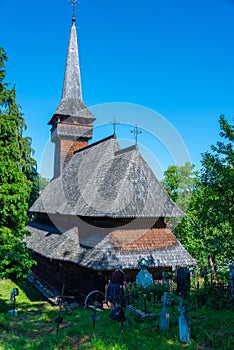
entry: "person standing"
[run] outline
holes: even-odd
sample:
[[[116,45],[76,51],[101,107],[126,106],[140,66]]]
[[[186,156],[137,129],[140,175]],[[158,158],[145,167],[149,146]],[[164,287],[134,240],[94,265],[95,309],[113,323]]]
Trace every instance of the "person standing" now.
[[[116,264],[115,270],[112,274],[110,279],[108,282],[106,289],[106,298],[107,302],[111,304],[112,308],[117,302],[117,304],[121,303],[121,298],[123,294],[123,287],[125,287],[127,291],[129,291],[127,283],[125,274],[122,270],[122,265],[118,264],[117,266]]]

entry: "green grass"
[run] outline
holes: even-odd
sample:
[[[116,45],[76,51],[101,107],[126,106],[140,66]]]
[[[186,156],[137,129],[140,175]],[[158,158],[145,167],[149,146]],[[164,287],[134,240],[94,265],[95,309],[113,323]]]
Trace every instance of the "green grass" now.
[[[219,308],[197,307],[197,303],[188,311],[191,327],[191,342],[187,344],[180,344],[179,338],[178,321],[179,314],[176,305],[174,310],[170,307],[170,329],[167,333],[160,331],[158,327],[158,317],[148,320],[140,320],[127,313],[126,320],[122,329],[121,324],[110,319],[108,310],[103,311],[100,315],[100,320],[96,321],[95,330],[91,319],[92,310],[87,310],[80,306],[70,315],[63,313],[63,321],[57,335],[55,319],[58,315],[58,308],[51,305],[27,282],[14,283],[8,280],[0,280],[0,350],[23,349],[55,350],[60,349],[88,349],[97,350],[101,349],[110,350],[150,350],[183,349],[188,350],[195,349],[230,350],[234,349],[234,314],[233,310]],[[18,316],[14,317],[8,314],[8,310],[12,309],[12,303],[9,299],[13,287],[19,288],[19,295],[17,299],[17,308]],[[155,312],[159,311],[155,303]],[[154,309],[153,303],[150,309]]]

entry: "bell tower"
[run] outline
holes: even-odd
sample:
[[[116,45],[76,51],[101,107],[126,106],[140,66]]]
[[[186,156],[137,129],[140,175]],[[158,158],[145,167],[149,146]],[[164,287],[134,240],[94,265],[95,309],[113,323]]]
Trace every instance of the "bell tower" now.
[[[48,124],[51,125],[51,139],[54,144],[55,142],[54,165],[54,178],[60,176],[64,167],[71,158],[75,151],[76,151],[87,146],[90,139],[92,139],[93,131],[93,124],[95,118],[83,102],[82,97],[81,79],[76,28],[76,19],[73,11],[72,24],[70,34],[66,63],[61,100],[56,110]]]

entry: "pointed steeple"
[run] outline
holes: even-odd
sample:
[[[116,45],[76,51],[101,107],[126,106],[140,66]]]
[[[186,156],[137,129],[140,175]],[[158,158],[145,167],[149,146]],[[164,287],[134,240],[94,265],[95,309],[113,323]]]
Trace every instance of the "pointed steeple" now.
[[[77,36],[74,16],[73,18],[68,48],[66,66],[64,78],[62,97],[62,99],[73,99],[79,103],[82,99],[81,83],[80,72],[80,68],[78,51]]]
[[[76,21],[73,15],[68,48],[64,77],[62,93],[62,97],[60,103],[51,119],[48,124],[52,124],[56,121],[57,117],[64,118],[70,117],[75,119],[82,124],[88,124],[92,123],[96,119],[93,115],[85,105],[82,99],[82,93],[79,58],[77,39],[76,25]]]
[[[76,27],[75,23],[76,21],[73,13],[72,23],[69,41],[64,78],[61,100],[54,114],[48,124],[52,125],[51,132],[51,140],[55,143],[54,166],[54,178],[58,177],[61,174],[64,167],[68,162],[76,151],[88,145],[88,141],[92,139],[93,131],[93,127],[92,123],[96,119],[83,102],[82,97],[82,93],[79,60]]]

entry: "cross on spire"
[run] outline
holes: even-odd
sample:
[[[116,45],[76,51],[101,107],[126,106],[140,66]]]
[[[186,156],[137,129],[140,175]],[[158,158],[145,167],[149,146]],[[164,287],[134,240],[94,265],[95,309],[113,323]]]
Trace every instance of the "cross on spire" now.
[[[118,122],[116,117],[114,116],[112,121],[110,122],[109,123],[113,125],[114,135],[115,138],[116,136],[116,125],[120,124],[120,122]]]
[[[136,123],[135,126],[133,130],[130,130],[130,132],[134,134],[135,142],[136,146],[138,143],[138,138],[139,134],[142,134],[142,131],[140,131],[138,126],[137,125]]]
[[[72,17],[72,21],[75,22],[76,18],[76,7],[77,3],[79,5],[80,3],[76,1],[78,0],[69,0],[69,3],[73,4],[72,5],[72,15],[73,13]]]

